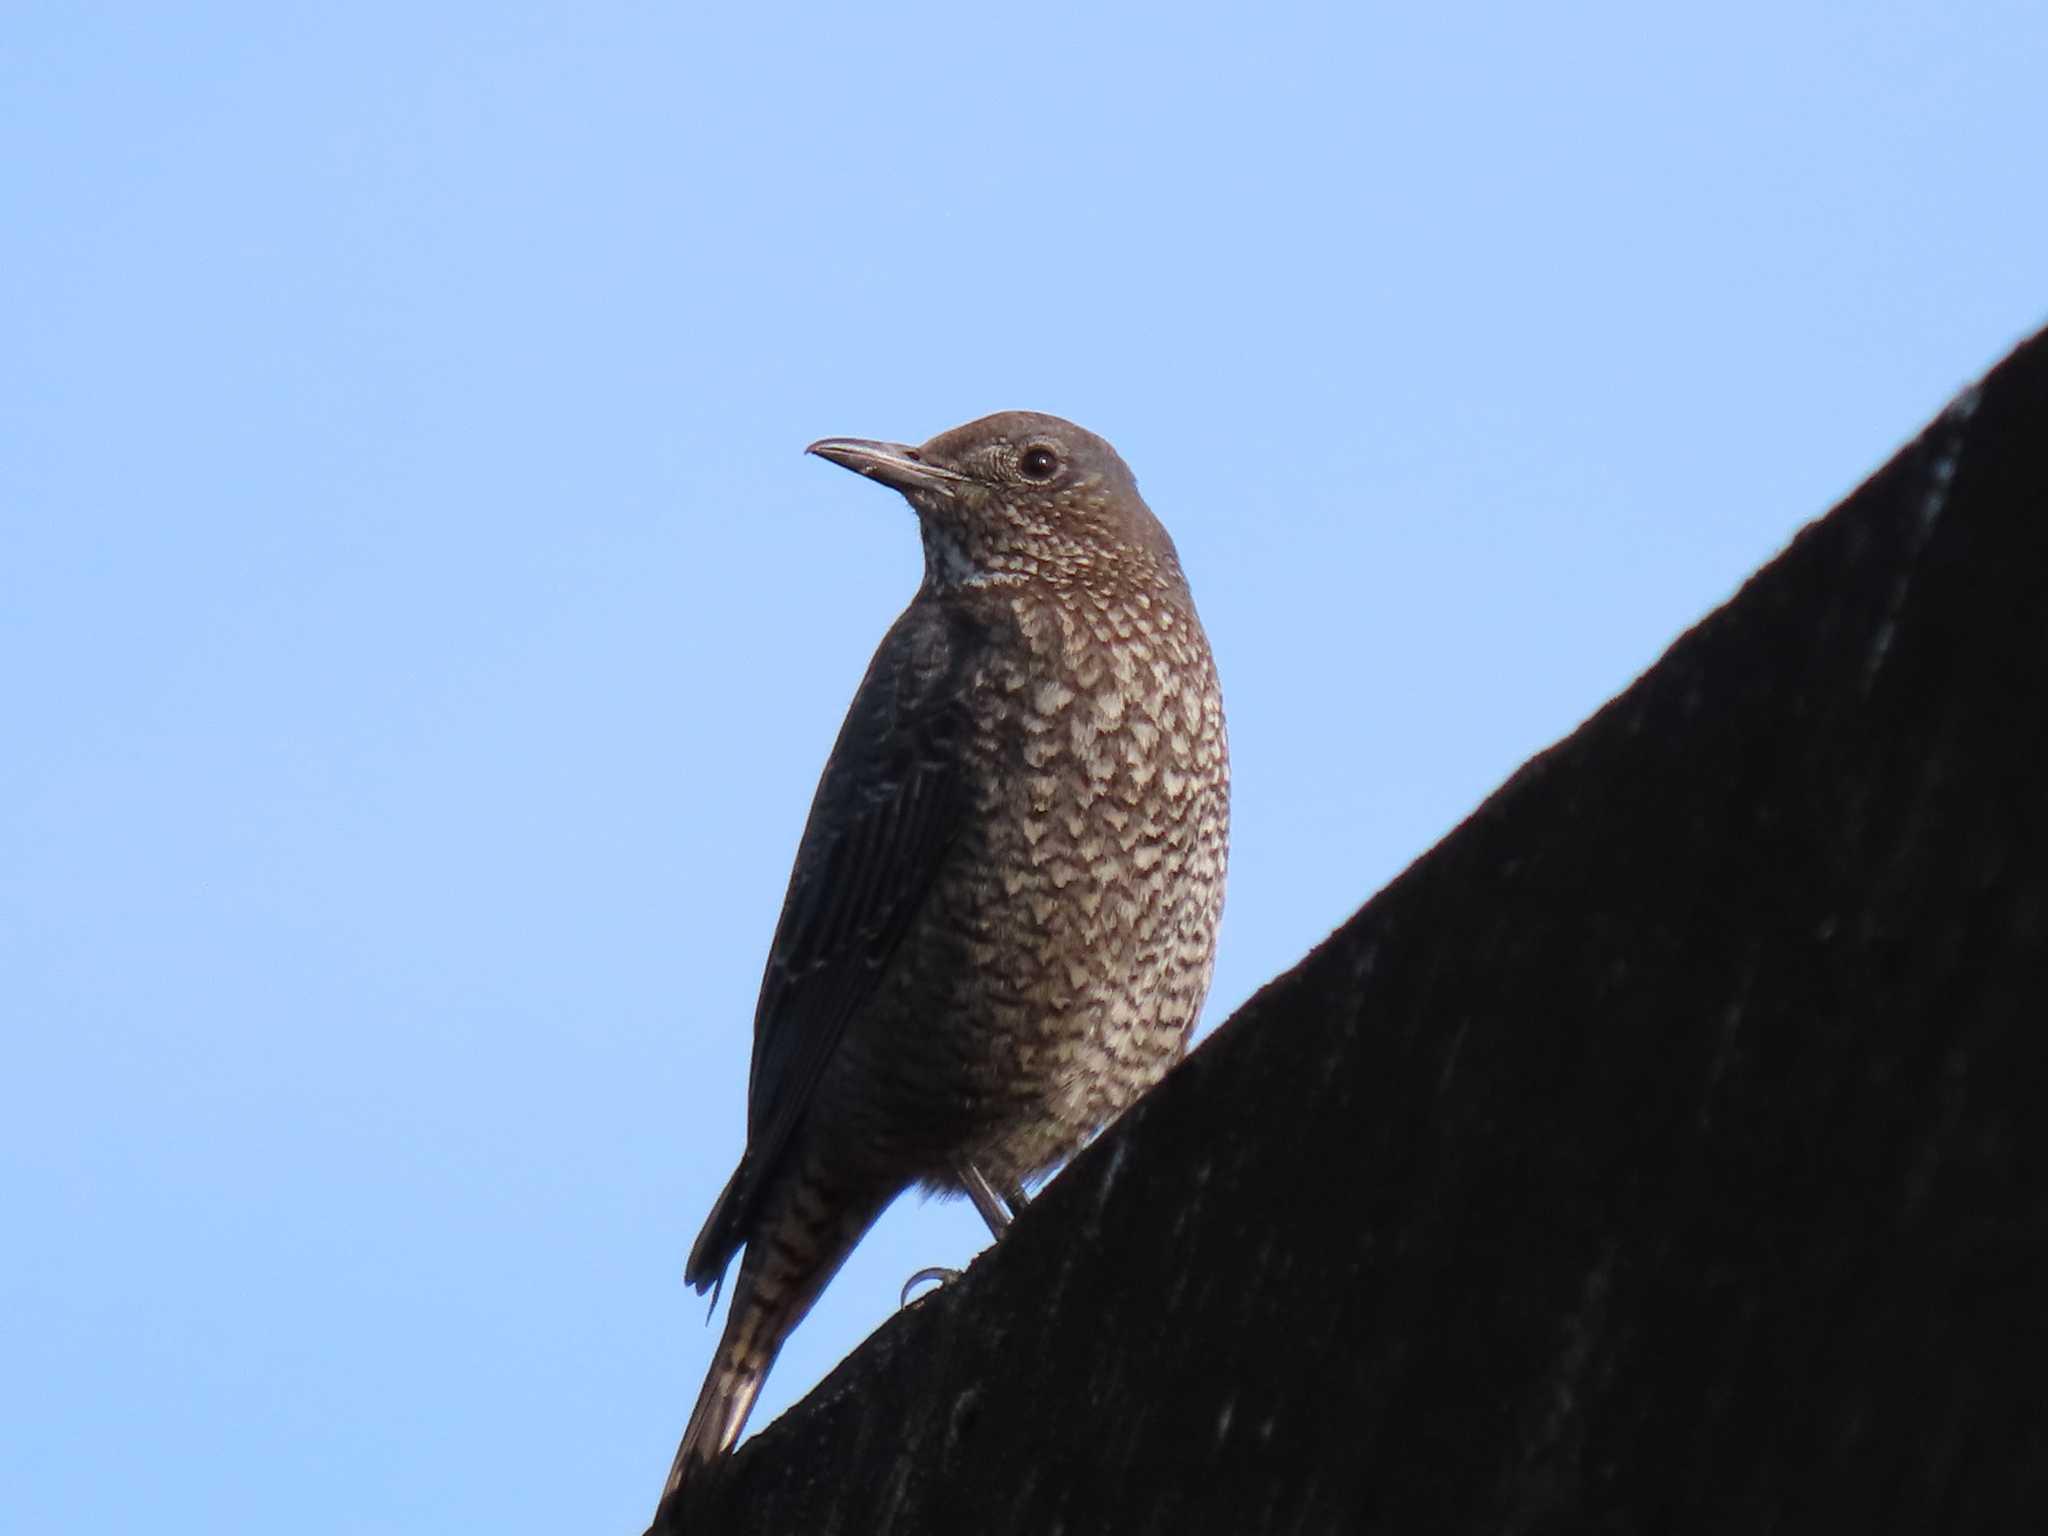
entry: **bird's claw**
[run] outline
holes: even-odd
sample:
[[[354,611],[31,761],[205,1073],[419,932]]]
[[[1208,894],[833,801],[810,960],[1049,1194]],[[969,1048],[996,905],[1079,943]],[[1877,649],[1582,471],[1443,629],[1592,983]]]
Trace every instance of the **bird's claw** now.
[[[899,1307],[906,1307],[911,1303],[913,1290],[928,1281],[936,1286],[942,1286],[960,1278],[961,1270],[939,1266],[921,1269],[913,1274],[904,1282],[899,1299]]]

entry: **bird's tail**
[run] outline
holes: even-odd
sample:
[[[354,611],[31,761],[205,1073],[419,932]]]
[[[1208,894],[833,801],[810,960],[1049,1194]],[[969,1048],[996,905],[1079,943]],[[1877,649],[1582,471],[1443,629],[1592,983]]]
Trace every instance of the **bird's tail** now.
[[[750,1290],[743,1275],[721,1342],[684,1432],[664,1489],[655,1524],[660,1526],[669,1506],[689,1474],[735,1444],[784,1337],[796,1319],[777,1316],[781,1309],[761,1305],[758,1293]]]
[[[724,1332],[677,1451],[655,1518],[655,1531],[670,1523],[677,1495],[694,1471],[734,1446],[778,1351],[880,1210],[881,1202],[849,1202],[843,1192],[799,1185],[747,1243]]]

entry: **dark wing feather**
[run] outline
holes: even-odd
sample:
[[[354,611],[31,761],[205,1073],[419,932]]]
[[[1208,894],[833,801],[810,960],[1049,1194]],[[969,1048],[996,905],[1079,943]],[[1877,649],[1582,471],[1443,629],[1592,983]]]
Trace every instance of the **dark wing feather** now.
[[[748,1236],[755,1202],[785,1152],[848,1023],[870,997],[928,893],[957,835],[968,799],[962,759],[969,730],[967,699],[985,639],[973,621],[920,595],[885,635],[851,706],[816,792],[768,959],[756,1015],[746,1154],[696,1242],[685,1277],[701,1289],[713,1283]]]

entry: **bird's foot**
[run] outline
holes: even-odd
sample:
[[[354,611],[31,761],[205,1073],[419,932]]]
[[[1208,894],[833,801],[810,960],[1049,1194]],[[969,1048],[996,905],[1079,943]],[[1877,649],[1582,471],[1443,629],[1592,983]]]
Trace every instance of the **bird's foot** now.
[[[941,1287],[958,1279],[963,1272],[957,1269],[936,1266],[922,1269],[916,1272],[905,1281],[900,1294],[899,1307],[908,1306],[912,1299],[912,1292],[921,1285],[929,1282],[935,1287]]]
[[[992,1237],[1000,1239],[1028,1202],[1020,1185],[1006,1180],[998,1189],[975,1165],[964,1163],[956,1166],[956,1174],[962,1186],[989,1227]]]

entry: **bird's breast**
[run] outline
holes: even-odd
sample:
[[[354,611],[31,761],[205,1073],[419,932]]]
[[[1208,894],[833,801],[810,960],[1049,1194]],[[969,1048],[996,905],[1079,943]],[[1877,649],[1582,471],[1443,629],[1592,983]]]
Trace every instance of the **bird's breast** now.
[[[1055,602],[1017,604],[1015,643],[996,648],[981,679],[972,835],[980,844],[964,908],[983,958],[1038,1012],[1169,1013],[1186,1008],[1158,985],[1182,948],[1200,951],[1203,986],[1220,893],[1227,803],[1227,761],[1220,699],[1206,641],[1192,613],[1162,601],[1112,601],[1083,594]]]
[[[996,618],[964,699],[967,809],[937,884],[893,965],[883,996],[856,1033],[862,1072],[878,1103],[916,1105],[927,1142],[915,1155],[931,1180],[964,1156],[992,1177],[1025,1178],[1065,1156],[1157,1080],[1178,1056],[1207,992],[1222,897],[1228,814],[1227,756],[1220,698],[1207,644],[1190,608],[1161,601],[1114,603],[1071,592],[1036,601],[1027,593]]]

